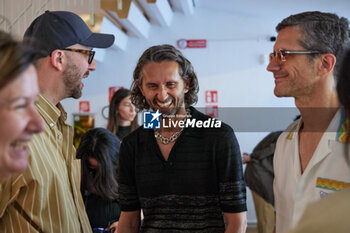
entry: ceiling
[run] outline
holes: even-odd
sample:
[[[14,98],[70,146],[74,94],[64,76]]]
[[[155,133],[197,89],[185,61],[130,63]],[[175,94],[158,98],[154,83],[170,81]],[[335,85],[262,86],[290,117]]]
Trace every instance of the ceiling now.
[[[202,9],[220,14],[221,12],[248,18],[256,19],[264,24],[272,25],[276,25],[283,19],[290,15],[306,11],[319,11],[335,13],[343,17],[350,19],[350,0],[263,0],[172,0],[100,0],[104,15],[113,23],[114,33],[117,34],[119,39],[124,38],[125,42],[128,36],[136,36],[142,38],[148,38],[151,24],[157,24],[163,26],[168,26],[170,25],[173,12],[177,11],[182,13],[186,16],[189,16],[197,10]],[[122,2],[124,7],[116,7],[116,2]],[[121,49],[126,49],[126,41],[124,47],[120,46]],[[119,40],[118,45],[122,45]]]
[[[239,14],[251,17],[263,18],[266,20],[270,20],[276,23],[276,24],[284,18],[292,14],[293,14],[305,11],[315,11],[315,10],[327,12],[336,13],[340,16],[347,17],[350,21],[350,0],[263,0],[197,0],[193,0],[195,8],[204,8],[214,10],[222,11],[230,13]]]

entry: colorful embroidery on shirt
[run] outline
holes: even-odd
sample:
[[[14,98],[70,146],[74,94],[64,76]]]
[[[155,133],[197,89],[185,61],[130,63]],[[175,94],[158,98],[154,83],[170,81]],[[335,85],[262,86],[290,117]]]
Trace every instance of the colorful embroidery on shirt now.
[[[292,139],[295,131],[297,127],[297,123],[292,129],[289,134],[288,133],[287,139],[290,140]]]
[[[338,129],[336,136],[336,140],[343,143],[350,143],[350,136],[348,139],[347,136],[346,129],[346,125],[349,124],[349,119],[346,119],[343,114],[340,120],[341,123]]]
[[[345,182],[341,181],[324,178],[318,177],[316,183],[316,187],[326,189],[335,191],[339,191],[344,189],[350,187],[350,183]]]

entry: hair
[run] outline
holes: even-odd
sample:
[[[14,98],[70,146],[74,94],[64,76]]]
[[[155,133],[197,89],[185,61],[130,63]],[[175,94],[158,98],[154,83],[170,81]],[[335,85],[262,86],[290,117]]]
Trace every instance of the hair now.
[[[117,164],[119,153],[120,143],[116,136],[106,129],[102,128],[95,128],[86,132],[83,136],[77,151],[77,158],[81,158],[81,189],[83,192],[86,190],[99,196],[106,200],[114,201],[117,197],[117,189],[118,187],[116,177]],[[95,158],[98,162],[98,166],[95,172],[90,173],[88,158]]]
[[[30,66],[35,60],[38,53],[35,49],[25,42],[20,42],[13,39],[11,35],[7,33],[0,30],[0,90],[9,83],[14,80]]]
[[[305,12],[289,16],[277,25],[276,30],[278,32],[287,27],[291,27],[296,26],[301,32],[303,36],[299,42],[306,50],[317,50],[322,52],[320,53],[332,53],[338,60],[335,65],[334,72],[335,77],[337,77],[340,68],[340,64],[345,52],[349,46],[350,40],[349,22],[346,18],[342,17],[341,18],[335,14],[316,11]],[[310,60],[319,55],[309,55]]]
[[[345,112],[347,119],[350,120],[350,95],[349,91],[350,85],[350,51],[349,49],[345,56],[339,73],[339,77],[337,85],[338,96],[340,103],[344,106]],[[348,120],[347,126],[347,141],[349,141],[350,139],[350,125]]]
[[[179,67],[179,74],[182,78],[184,82],[189,81],[189,91],[185,95],[185,100],[184,100],[186,107],[190,106],[197,102],[198,98],[197,94],[199,90],[198,80],[193,67],[190,61],[183,56],[181,52],[172,46],[167,44],[150,47],[145,51],[139,59],[133,74],[133,81],[131,87],[131,98],[132,102],[138,110],[149,109],[150,107],[141,92],[139,85],[142,85],[142,70],[145,65],[152,62],[159,63],[166,61],[173,61],[178,63]]]
[[[119,106],[122,100],[127,97],[131,95],[130,90],[122,88],[122,89],[117,90],[114,94],[110,102],[109,107],[109,115],[108,119],[107,128],[110,131],[115,135],[117,135],[119,126],[120,124],[120,117],[118,113]],[[138,123],[137,114],[134,119],[131,123],[131,131],[135,130],[138,126]]]

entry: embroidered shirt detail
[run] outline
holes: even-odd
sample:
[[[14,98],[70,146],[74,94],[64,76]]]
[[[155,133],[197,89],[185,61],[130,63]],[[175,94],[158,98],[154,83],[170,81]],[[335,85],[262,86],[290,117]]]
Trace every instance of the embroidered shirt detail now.
[[[344,115],[342,115],[340,120],[341,124],[339,124],[339,128],[338,128],[336,136],[336,140],[343,143],[350,143],[350,136],[349,139],[346,132],[347,124],[349,124],[349,119],[345,118]]]
[[[292,129],[289,134],[288,133],[287,139],[290,140],[292,139],[294,134],[297,127],[297,123]]]
[[[316,183],[316,187],[319,188],[331,190],[335,191],[339,191],[344,189],[350,187],[350,183],[349,183],[342,181],[335,180],[324,178],[318,177]]]

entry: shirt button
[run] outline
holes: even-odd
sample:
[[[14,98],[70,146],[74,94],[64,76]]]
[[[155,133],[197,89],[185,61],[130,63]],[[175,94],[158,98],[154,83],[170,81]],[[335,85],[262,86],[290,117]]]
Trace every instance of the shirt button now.
[[[60,133],[58,136],[58,139],[62,140],[60,139],[62,139],[62,135]]]
[[[53,123],[50,123],[49,126],[52,127],[56,124]]]

